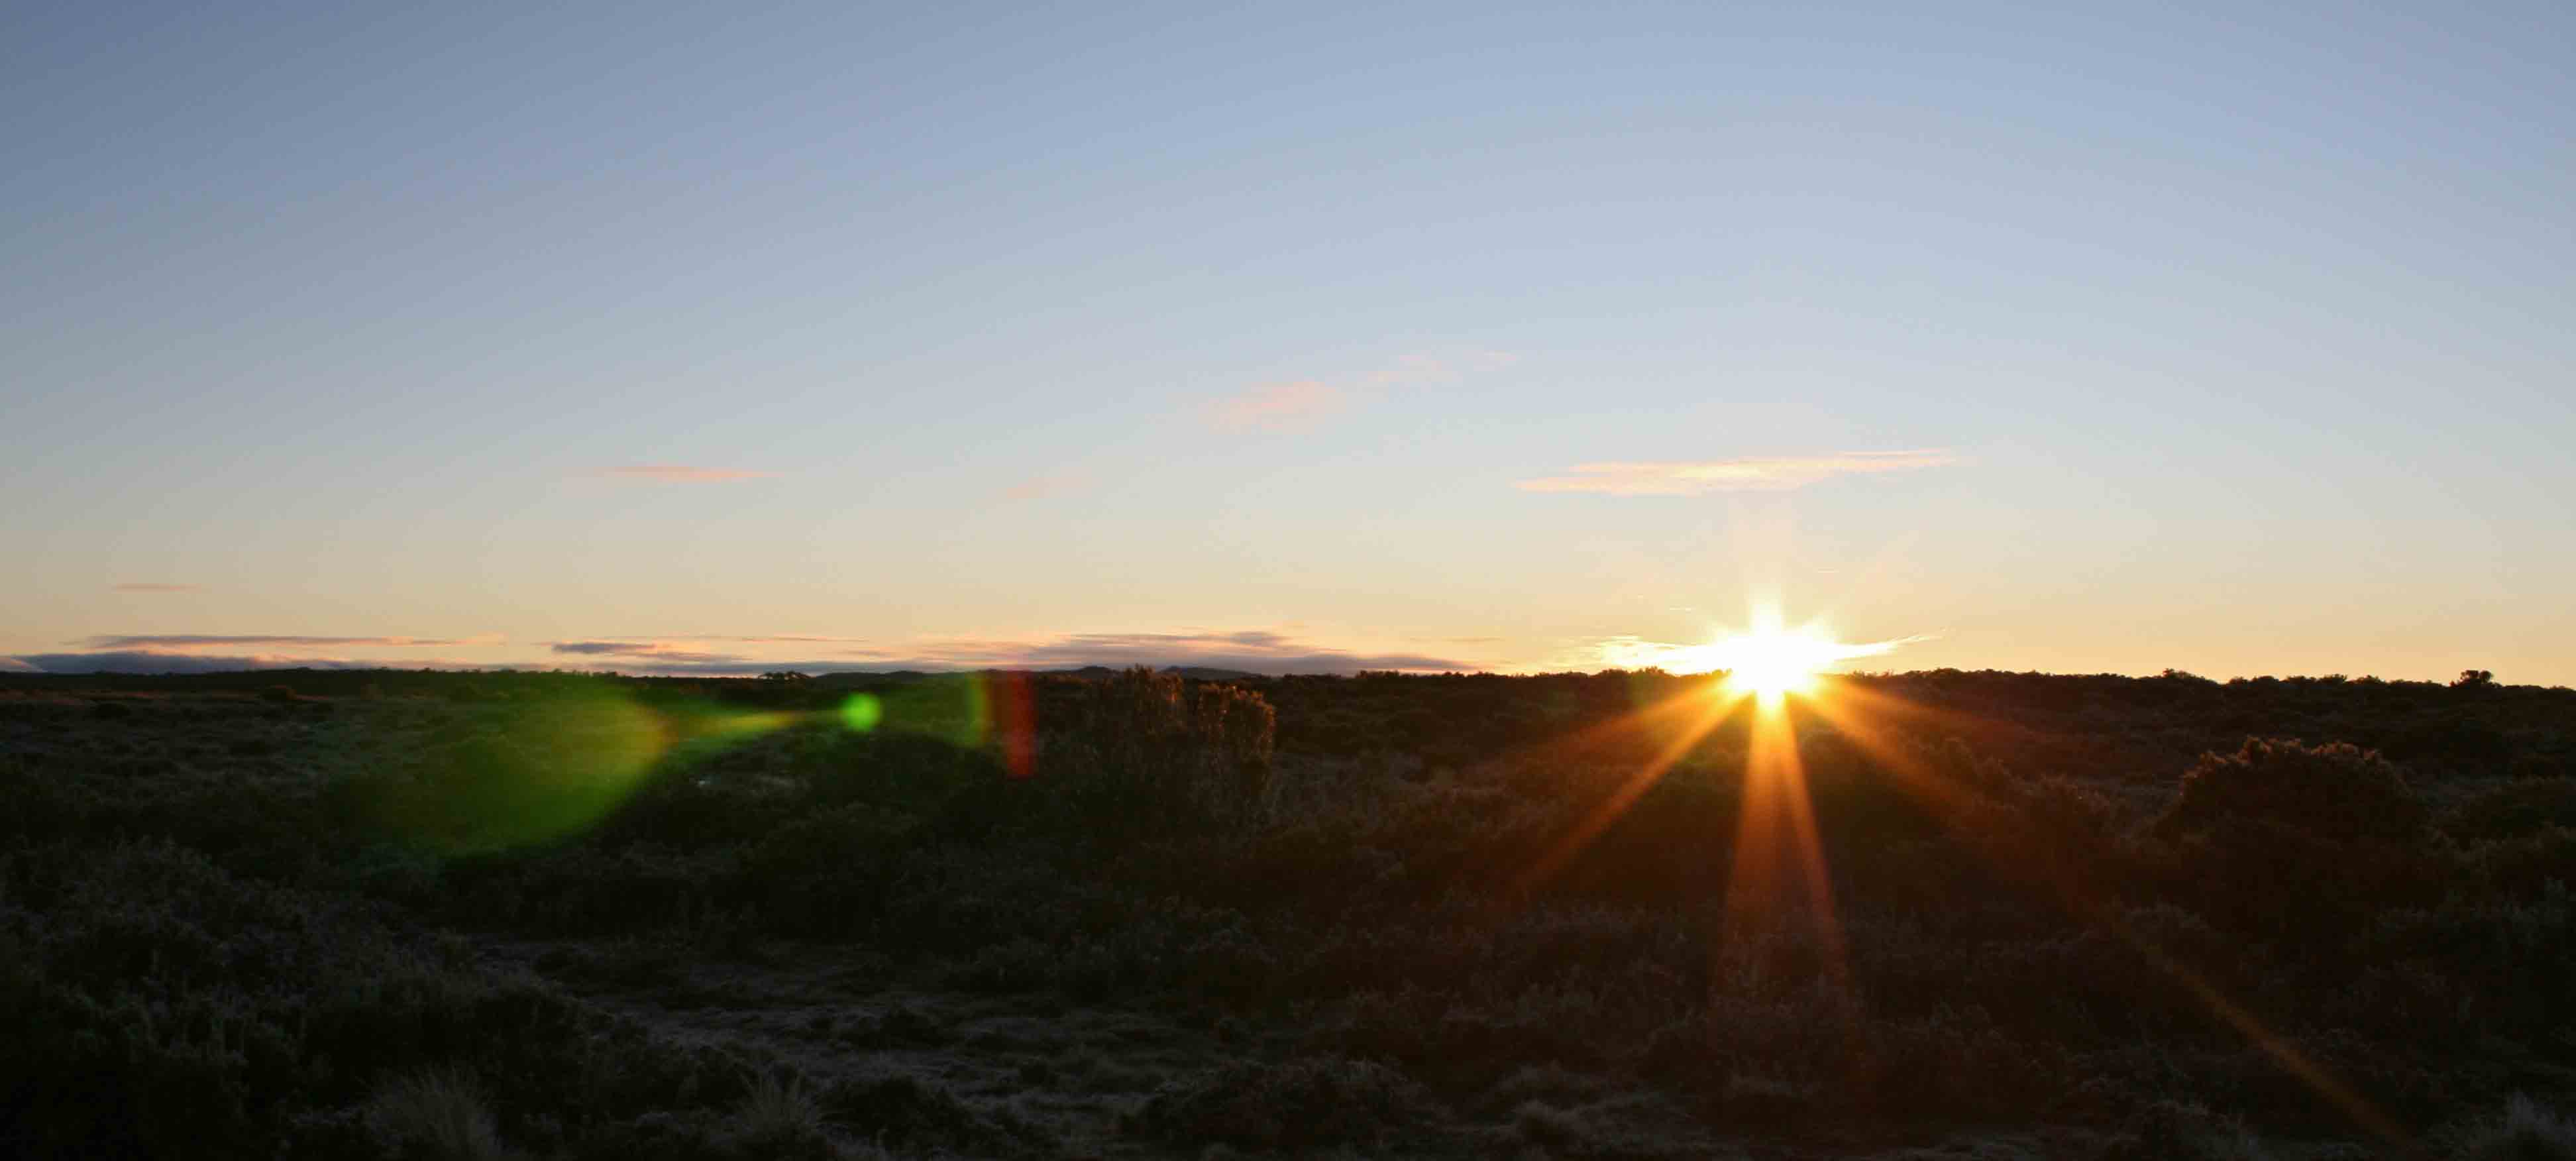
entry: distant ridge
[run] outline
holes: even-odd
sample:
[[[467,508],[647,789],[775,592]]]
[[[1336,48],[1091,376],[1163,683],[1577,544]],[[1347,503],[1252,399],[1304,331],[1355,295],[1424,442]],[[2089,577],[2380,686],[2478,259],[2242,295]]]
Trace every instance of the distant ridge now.
[[[979,670],[933,672],[916,670],[874,671],[837,671],[815,675],[814,681],[826,683],[849,683],[923,680],[966,673],[1002,674],[1010,673],[1073,678],[1079,680],[1107,680],[1125,672],[1125,668],[1094,664],[1074,668],[1048,669],[991,668]],[[1264,679],[1267,675],[1252,671],[1198,666],[1164,666],[1158,672],[1190,679],[1219,681]]]

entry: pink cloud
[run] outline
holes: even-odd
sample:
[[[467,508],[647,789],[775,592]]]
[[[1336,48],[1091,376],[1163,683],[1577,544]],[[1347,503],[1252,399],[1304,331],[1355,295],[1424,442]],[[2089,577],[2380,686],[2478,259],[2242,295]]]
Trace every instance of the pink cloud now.
[[[1006,500],[1017,501],[1034,500],[1060,495],[1080,489],[1088,481],[1081,474],[1068,472],[1033,476],[1002,490],[1000,497]]]
[[[1273,674],[1346,673],[1362,670],[1476,671],[1485,667],[1472,661],[1429,653],[1352,649],[1306,640],[1271,630],[1068,634],[1027,638],[924,640],[890,648],[854,648],[826,657],[770,656],[705,648],[693,642],[839,642],[846,638],[793,636],[542,641],[551,657],[545,662],[501,662],[497,668],[540,667],[683,675],[730,676],[785,670],[815,673],[898,670],[951,671],[991,668],[1057,670],[1091,666],[1182,666]],[[217,644],[281,644],[303,649],[320,643],[422,645],[434,643],[401,638],[132,637],[92,639],[113,647],[78,653],[25,654],[0,657],[0,668],[52,672],[194,673],[267,668],[482,668],[495,663],[434,659],[369,659],[335,655],[260,653],[210,654],[187,647]]]
[[[266,646],[299,649],[357,646],[394,647],[434,647],[501,644],[500,634],[485,634],[470,638],[424,639],[397,636],[343,637],[276,635],[229,635],[174,634],[170,635],[105,635],[92,637],[81,643],[88,649],[122,650],[188,649],[212,647]]]
[[[1214,425],[1225,430],[1280,430],[1310,423],[1347,406],[1348,396],[1340,389],[1319,380],[1302,380],[1262,385],[1211,405],[1208,416]]]
[[[592,641],[549,642],[550,653],[565,655],[633,658],[681,664],[715,664],[740,662],[746,659],[737,655],[686,649],[664,641]]]
[[[445,658],[361,659],[270,654],[226,655],[148,650],[110,650],[78,653],[23,654],[0,658],[0,669],[65,674],[97,673],[186,674],[278,669],[479,669],[495,667],[489,662]]]
[[[1472,373],[1492,371],[1515,364],[1517,356],[1498,351],[1472,350],[1461,352],[1411,353],[1395,357],[1373,373],[1344,380],[1348,387],[1316,378],[1266,383],[1208,404],[1204,412],[1211,425],[1230,432],[1251,429],[1278,430],[1304,426],[1363,402],[1369,396],[1401,387],[1456,384]]]

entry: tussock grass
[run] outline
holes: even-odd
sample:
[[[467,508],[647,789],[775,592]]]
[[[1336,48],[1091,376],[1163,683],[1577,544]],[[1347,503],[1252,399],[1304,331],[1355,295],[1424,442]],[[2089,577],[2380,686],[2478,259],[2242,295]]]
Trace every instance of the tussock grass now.
[[[446,1161],[490,1161],[508,1156],[499,1137],[496,1122],[479,1084],[468,1073],[453,1069],[424,1069],[396,1075],[380,1086],[370,1102],[370,1116],[380,1131],[395,1141],[404,1154]]]
[[[779,1147],[814,1142],[823,1137],[824,1111],[817,1096],[799,1077],[770,1073],[758,1076],[750,1084],[734,1116],[737,1133],[748,1144]]]

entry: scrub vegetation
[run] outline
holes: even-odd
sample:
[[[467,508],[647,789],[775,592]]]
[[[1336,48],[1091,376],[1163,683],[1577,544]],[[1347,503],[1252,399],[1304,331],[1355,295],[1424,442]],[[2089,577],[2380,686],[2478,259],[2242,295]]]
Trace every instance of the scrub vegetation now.
[[[1747,895],[1736,878],[1748,813],[1749,710],[1692,740],[1668,708],[1706,703],[1714,683],[1657,673],[1200,680],[1130,673],[714,681],[527,674],[277,672],[180,678],[0,676],[0,1060],[0,1152],[13,1156],[625,1158],[1170,1156],[2576,1158],[2576,691],[2463,682],[2084,677],[1948,672],[1832,679],[1787,725],[1831,891]]]

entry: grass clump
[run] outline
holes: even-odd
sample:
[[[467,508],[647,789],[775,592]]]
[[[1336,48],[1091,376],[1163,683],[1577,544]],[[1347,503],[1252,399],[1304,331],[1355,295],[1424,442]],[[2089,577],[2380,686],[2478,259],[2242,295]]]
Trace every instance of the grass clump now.
[[[397,1156],[424,1161],[489,1161],[507,1156],[492,1112],[479,1084],[468,1073],[454,1069],[436,1068],[412,1071],[391,1078],[379,1088],[370,1102],[370,1116],[377,1129],[395,1145]]]
[[[735,1134],[745,1147],[763,1156],[830,1155],[824,1131],[825,1113],[817,1095],[799,1077],[763,1074],[752,1081],[735,1113]]]

